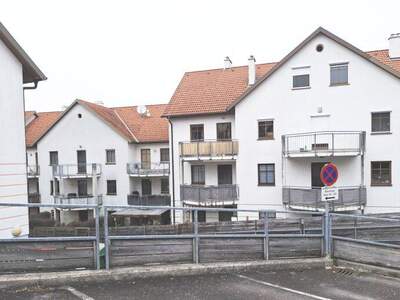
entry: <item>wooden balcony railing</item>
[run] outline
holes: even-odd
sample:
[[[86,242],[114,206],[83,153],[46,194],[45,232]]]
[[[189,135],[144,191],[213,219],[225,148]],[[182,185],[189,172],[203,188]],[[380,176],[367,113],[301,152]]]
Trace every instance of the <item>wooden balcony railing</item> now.
[[[330,156],[356,156],[364,153],[365,149],[365,132],[357,131],[345,131],[337,132],[334,131],[330,132],[318,132],[294,134],[282,135],[282,151],[285,156],[290,157]]]
[[[325,202],[321,201],[321,188],[295,187],[283,187],[282,195],[283,204],[290,208],[302,210],[312,210],[316,211],[325,209]],[[367,198],[365,186],[357,186],[353,187],[339,187],[339,200],[334,201],[330,201],[330,209],[333,211],[355,210],[362,209],[366,206]]]
[[[147,206],[170,206],[171,202],[171,200],[170,195],[162,195],[164,194],[158,195],[138,195],[128,194],[127,199],[128,205]]]
[[[168,176],[169,174],[169,162],[162,162],[158,163],[128,163],[127,166],[127,173],[132,176]]]
[[[200,204],[215,203],[232,202],[236,202],[239,198],[239,190],[238,185],[234,184],[232,185],[204,186],[198,185],[181,185],[180,189],[181,201],[190,201],[197,202]]]
[[[180,155],[183,157],[233,157],[237,155],[239,150],[239,145],[238,141],[234,140],[224,141],[211,140],[207,141],[182,142],[180,142]]]

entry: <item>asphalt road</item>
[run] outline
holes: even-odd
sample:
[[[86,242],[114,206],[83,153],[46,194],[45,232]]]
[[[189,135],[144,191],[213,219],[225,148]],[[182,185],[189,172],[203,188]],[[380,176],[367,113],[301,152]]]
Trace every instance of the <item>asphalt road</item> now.
[[[400,299],[400,279],[391,278],[370,274],[361,274],[345,270],[326,270],[318,269],[282,271],[271,272],[260,269],[249,272],[169,277],[159,277],[143,279],[138,279],[134,281],[114,281],[98,284],[75,284],[68,286],[54,288],[39,286],[27,288],[12,288],[2,287],[0,291],[0,299],[12,300],[17,299],[55,299],[59,300],[70,299],[84,299],[89,300],[96,299],[227,299],[232,300],[241,299],[318,299],[322,300],[329,299],[353,299],[357,300],[380,299]]]

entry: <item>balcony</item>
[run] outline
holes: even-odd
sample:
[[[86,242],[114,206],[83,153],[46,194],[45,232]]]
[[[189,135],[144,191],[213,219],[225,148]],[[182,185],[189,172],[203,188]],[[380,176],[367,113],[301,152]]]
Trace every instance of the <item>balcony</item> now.
[[[234,204],[239,198],[239,190],[238,185],[235,184],[233,185],[204,186],[198,185],[181,185],[180,189],[181,201],[185,202],[185,204],[189,204],[203,206],[225,205]]]
[[[289,208],[298,210],[321,211],[325,210],[325,202],[321,201],[321,188],[293,187],[283,187],[282,195],[283,199],[283,204]],[[366,206],[366,186],[357,186],[355,187],[339,187],[339,200],[329,202],[331,211],[348,211],[362,209]]]
[[[127,172],[130,176],[135,177],[158,177],[169,176],[169,162],[161,162],[159,163],[128,163],[127,166]]]
[[[82,205],[97,205],[97,204],[101,205],[102,203],[102,196],[84,195],[79,196],[73,193],[66,195],[55,195],[54,198],[54,204],[61,204]]]
[[[28,196],[28,203],[41,203],[41,197],[39,193],[29,193]]]
[[[340,132],[319,132],[295,134],[283,135],[282,138],[282,152],[285,157],[317,157],[340,156],[353,156],[362,155],[365,150],[365,132],[349,131],[344,131]]]
[[[202,159],[218,159],[216,160],[225,159],[236,159],[237,154],[238,156],[239,146],[238,141],[234,140],[224,141],[210,140],[208,141],[182,142],[180,144],[180,156],[185,159],[191,160]]]
[[[38,165],[27,165],[27,174],[28,178],[35,178],[39,176],[40,174],[40,169]]]
[[[92,177],[96,176],[96,177],[101,175],[101,164],[93,163],[89,163],[91,164],[69,164],[57,165],[53,166],[53,172],[55,177],[68,178],[81,178]]]
[[[145,206],[170,206],[170,195],[147,195],[139,196],[141,195],[128,194],[127,199],[128,205]]]

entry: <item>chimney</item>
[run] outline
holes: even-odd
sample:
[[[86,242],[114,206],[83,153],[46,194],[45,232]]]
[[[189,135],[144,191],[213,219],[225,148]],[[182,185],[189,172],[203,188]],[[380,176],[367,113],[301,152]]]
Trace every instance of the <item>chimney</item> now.
[[[255,83],[256,79],[256,66],[255,64],[256,60],[254,56],[253,55],[250,55],[249,59],[248,57],[248,83],[249,85],[253,85]]]
[[[389,38],[389,57],[392,59],[400,59],[400,33],[395,33],[397,34],[391,34],[391,36]]]
[[[230,69],[232,65],[232,61],[230,60],[229,56],[226,56],[224,60],[224,69]]]

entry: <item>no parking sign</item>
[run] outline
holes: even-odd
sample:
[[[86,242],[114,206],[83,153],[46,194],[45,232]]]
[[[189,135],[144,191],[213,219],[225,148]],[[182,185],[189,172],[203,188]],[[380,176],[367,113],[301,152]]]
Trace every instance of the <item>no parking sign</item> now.
[[[339,196],[338,190],[335,186],[334,188],[333,185],[337,181],[338,177],[338,170],[335,164],[331,163],[327,163],[322,167],[320,175],[320,178],[322,182],[325,186],[321,188],[321,200],[324,201],[329,201],[338,200]]]

